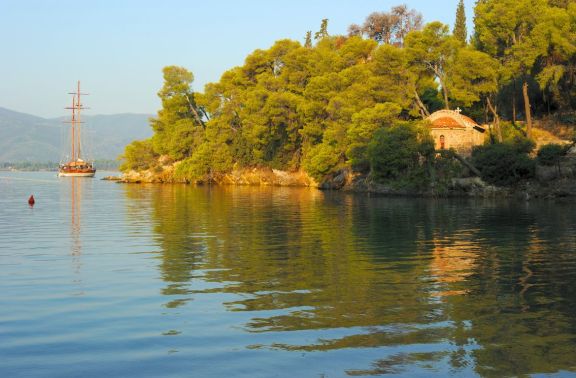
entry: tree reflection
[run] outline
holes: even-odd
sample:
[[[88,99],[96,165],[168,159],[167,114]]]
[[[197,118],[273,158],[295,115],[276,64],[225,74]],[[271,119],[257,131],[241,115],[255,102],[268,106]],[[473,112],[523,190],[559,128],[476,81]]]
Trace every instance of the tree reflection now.
[[[576,355],[575,329],[576,325],[575,305],[576,249],[574,209],[547,204],[504,204],[491,201],[446,201],[372,198],[304,189],[239,187],[199,188],[174,185],[149,189],[155,235],[162,252],[159,268],[166,285],[162,293],[171,297],[167,307],[181,307],[197,293],[228,293],[234,298],[223,304],[228,311],[250,313],[252,318],[243,324],[245,332],[300,332],[300,342],[274,342],[267,345],[254,344],[249,348],[268,348],[292,351],[327,351],[348,348],[390,347],[372,367],[348,370],[348,375],[374,375],[400,372],[411,366],[425,367],[440,363],[448,364],[455,373],[472,370],[483,376],[518,375],[576,369],[571,357]],[[392,352],[402,346],[402,352]]]

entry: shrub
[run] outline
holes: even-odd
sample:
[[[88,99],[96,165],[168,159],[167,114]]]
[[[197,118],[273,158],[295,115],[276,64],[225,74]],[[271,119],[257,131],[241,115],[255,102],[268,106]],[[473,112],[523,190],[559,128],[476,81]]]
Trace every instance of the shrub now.
[[[535,169],[535,161],[527,154],[530,152],[532,143],[523,140],[519,142],[511,142],[494,144],[476,147],[473,151],[472,156],[472,162],[475,167],[479,169],[483,180],[491,184],[499,186],[512,186],[523,180],[534,177]]]
[[[124,172],[132,170],[146,170],[156,165],[159,155],[154,151],[151,139],[145,139],[147,140],[134,141],[125,147],[124,155],[119,156],[123,161],[119,168],[120,170]]]
[[[548,144],[541,147],[537,154],[537,160],[539,164],[546,166],[555,166],[559,177],[561,174],[561,161],[568,151],[570,147],[556,144]]]
[[[541,147],[537,154],[537,160],[539,164],[547,166],[557,166],[559,163],[562,157],[566,154],[567,150],[565,146],[560,145],[556,144],[548,144]]]
[[[374,179],[379,182],[396,182],[399,186],[415,188],[421,188],[426,185],[426,171],[421,162],[423,158],[429,156],[434,149],[432,140],[423,128],[419,128],[417,125],[408,123],[400,123],[388,128],[383,128],[376,132],[373,139],[368,148],[368,155],[370,163],[371,174]]]
[[[535,145],[534,141],[525,137],[517,136],[516,136],[506,143],[510,144],[514,151],[518,153],[519,154],[527,154],[531,153],[534,149]]]
[[[309,152],[303,162],[303,165],[306,171],[313,177],[318,180],[322,180],[327,175],[335,170],[339,162],[340,156],[336,148],[328,143],[321,143],[321,144],[314,146]]]
[[[192,156],[182,161],[176,168],[175,177],[180,179],[184,179],[191,182],[199,180],[211,180],[213,174],[219,174],[229,172],[232,168],[233,164],[229,149],[226,144],[220,145],[211,145],[207,143],[201,145],[193,152]]]

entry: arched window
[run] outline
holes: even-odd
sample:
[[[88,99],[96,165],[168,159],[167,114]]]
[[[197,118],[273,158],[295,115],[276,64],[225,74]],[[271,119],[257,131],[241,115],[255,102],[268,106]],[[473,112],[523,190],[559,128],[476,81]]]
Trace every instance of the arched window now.
[[[445,137],[446,136],[442,135],[440,137],[440,149],[445,149]]]

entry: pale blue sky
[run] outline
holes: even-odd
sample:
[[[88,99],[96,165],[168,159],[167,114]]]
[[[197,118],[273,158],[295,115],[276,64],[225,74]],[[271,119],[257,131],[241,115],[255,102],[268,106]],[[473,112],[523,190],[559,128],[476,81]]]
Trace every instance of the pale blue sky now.
[[[258,48],[266,49],[279,39],[288,38],[302,41],[307,30],[318,31],[322,18],[329,18],[329,34],[345,34],[350,23],[361,23],[372,11],[389,11],[392,6],[404,3],[422,13],[426,22],[437,20],[453,26],[458,0],[292,0],[281,2],[258,0],[233,1],[229,0],[198,1],[171,0],[0,0],[0,107],[46,117],[57,117],[65,114],[64,108],[69,102],[68,92],[73,89],[77,80],[81,80],[83,88],[92,95],[86,99],[91,114],[136,113],[155,113],[161,105],[156,95],[162,84],[161,68],[168,65],[182,65],[195,74],[194,90],[201,91],[207,82],[218,81],[222,73],[231,68],[242,64],[246,55]],[[474,0],[465,0],[469,33],[472,28]]]

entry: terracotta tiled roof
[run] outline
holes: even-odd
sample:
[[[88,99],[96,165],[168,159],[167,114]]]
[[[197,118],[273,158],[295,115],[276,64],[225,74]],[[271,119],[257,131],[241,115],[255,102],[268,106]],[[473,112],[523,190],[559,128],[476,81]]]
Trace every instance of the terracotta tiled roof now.
[[[441,117],[432,121],[432,128],[450,128],[465,129],[465,126],[464,126],[455,119],[451,117]]]
[[[428,117],[428,119],[431,123],[431,128],[438,128],[447,129],[445,128],[458,129],[473,128],[482,133],[484,129],[480,126],[473,120],[466,116],[461,114],[459,110],[448,110],[444,109],[435,112]]]
[[[460,118],[465,122],[472,125],[473,126],[478,126],[478,125],[475,121],[468,117],[464,115],[460,114]]]

